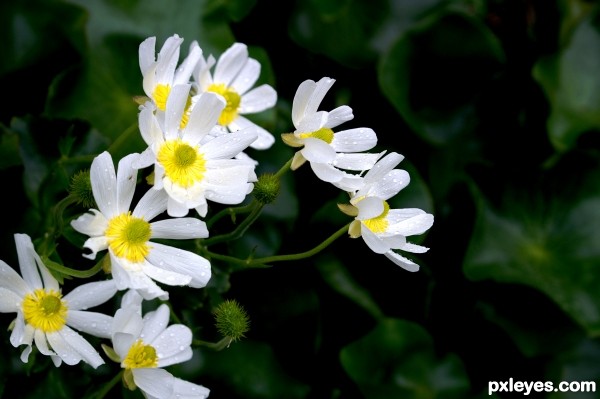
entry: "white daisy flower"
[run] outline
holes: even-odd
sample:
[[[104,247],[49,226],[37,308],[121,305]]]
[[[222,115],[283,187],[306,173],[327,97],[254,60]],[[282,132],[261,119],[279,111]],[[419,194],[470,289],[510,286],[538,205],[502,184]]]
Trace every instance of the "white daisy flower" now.
[[[398,193],[402,189],[408,185],[410,178],[406,171],[393,168],[404,158],[396,153],[390,153],[379,161],[365,176],[360,178],[360,188],[351,194],[350,205],[341,205],[339,209],[356,218],[349,226],[349,233],[352,238],[362,237],[371,250],[379,254],[383,254],[396,264],[409,271],[417,271],[420,267],[415,263],[392,250],[401,250],[414,253],[425,253],[429,248],[407,242],[406,236],[422,234],[432,226],[434,217],[420,209],[413,208],[405,209],[390,209],[387,200]]]
[[[82,255],[90,259],[95,259],[97,252],[107,249],[110,257],[112,275],[119,290],[130,288],[138,290],[147,299],[157,298],[167,299],[169,294],[159,287],[153,280],[167,285],[186,286],[197,288],[205,287],[211,276],[211,269],[209,261],[198,255],[188,251],[151,241],[153,239],[191,239],[209,237],[205,223],[195,218],[166,219],[153,222],[150,221],[165,211],[167,204],[167,196],[164,191],[151,189],[146,192],[131,213],[130,208],[136,185],[137,170],[132,167],[132,163],[140,154],[131,154],[120,160],[116,174],[112,158],[107,151],[94,158],[91,166],[90,175],[92,189],[98,209],[93,209],[70,223],[75,230],[90,237],[84,244],[92,253]]]
[[[226,50],[215,64],[215,59],[211,55],[206,61],[202,56],[198,64],[194,76],[198,93],[207,92],[213,92],[219,94],[226,101],[226,105],[220,114],[218,119],[219,127],[226,131],[233,132],[250,127],[254,128],[258,134],[257,139],[249,146],[255,149],[262,150],[270,148],[275,140],[272,134],[252,122],[243,115],[261,112],[274,106],[277,100],[277,92],[269,85],[265,84],[250,90],[258,79],[261,69],[260,62],[248,56],[247,46],[241,43],[235,43]],[[215,66],[214,75],[210,73],[213,66]]]
[[[372,154],[359,154],[359,152],[369,150],[377,144],[377,136],[371,128],[357,128],[334,132],[334,128],[347,121],[353,119],[352,109],[345,105],[336,108],[329,112],[317,110],[327,92],[336,80],[325,77],[317,82],[310,80],[303,81],[298,88],[294,97],[292,109],[292,119],[295,129],[293,133],[282,134],[282,138],[285,143],[293,147],[303,147],[295,154],[291,167],[293,171],[309,160],[312,169],[321,180],[332,183],[339,182],[343,177],[349,175],[341,170],[362,171],[370,169],[373,165],[384,153]]]
[[[85,309],[103,304],[117,293],[117,288],[112,280],[88,283],[79,286],[63,297],[57,281],[50,273],[35,250],[30,237],[25,234],[14,234],[20,269],[22,276],[0,259],[0,312],[7,313],[17,312],[17,316],[10,338],[11,344],[15,347],[22,345],[26,346],[20,357],[23,362],[27,363],[34,342],[39,352],[50,357],[57,368],[63,361],[69,365],[76,365],[82,360],[95,368],[105,363],[91,344],[80,335],[74,329],[102,338],[109,338],[113,317],[103,314],[85,311]]]
[[[146,398],[166,399],[175,398],[203,399],[208,397],[210,391],[206,388],[175,377],[162,368],[187,361],[192,357],[191,343],[192,339],[192,332],[188,327],[178,324],[168,326],[169,318],[169,309],[166,304],[162,304],[154,311],[148,312],[142,317],[141,305],[142,299],[135,291],[129,291],[124,295],[122,306],[115,314],[112,330],[112,337],[113,349],[121,363],[121,367],[125,369],[124,379],[127,384],[132,383],[140,389]]]
[[[166,103],[172,88],[178,84],[188,84],[198,61],[202,56],[202,51],[196,41],[192,42],[190,46],[188,55],[178,68],[177,66],[180,55],[180,49],[183,39],[176,34],[166,40],[157,56],[155,52],[156,41],[156,37],[149,37],[140,44],[139,49],[139,64],[143,77],[143,88],[145,93],[152,101],[156,108],[161,111],[165,111]]]
[[[152,107],[143,107],[139,115],[139,124],[142,137],[149,146],[134,164],[134,168],[143,168],[154,164],[154,188],[160,190],[164,188],[169,197],[167,209],[169,215],[178,217],[187,215],[189,209],[195,209],[203,218],[207,213],[209,200],[223,204],[240,204],[253,189],[252,182],[256,180],[255,165],[250,159],[232,159],[250,145],[257,137],[256,130],[251,127],[207,140],[207,136],[215,124],[225,105],[225,101],[219,96],[213,93],[203,93],[198,96],[187,123],[182,127],[180,122],[190,88],[189,84],[174,86],[168,101],[164,124],[154,114]]]

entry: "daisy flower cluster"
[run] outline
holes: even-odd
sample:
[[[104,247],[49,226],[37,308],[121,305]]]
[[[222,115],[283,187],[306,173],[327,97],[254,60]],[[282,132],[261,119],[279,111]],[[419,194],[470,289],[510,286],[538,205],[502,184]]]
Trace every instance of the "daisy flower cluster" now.
[[[277,92],[267,84],[254,87],[260,75],[261,63],[250,57],[246,45],[235,43],[216,60],[212,55],[205,57],[197,41],[191,42],[185,58],[179,62],[183,39],[173,34],[157,52],[155,36],[144,40],[139,47],[139,60],[144,96],[137,96],[139,132],[147,146],[116,161],[107,150],[94,157],[88,174],[94,205],[88,211],[69,220],[72,229],[86,237],[81,256],[98,262],[93,270],[106,272],[104,277],[78,286],[65,295],[59,282],[73,270],[59,264],[55,246],[45,246],[41,255],[28,234],[14,234],[20,273],[0,260],[0,312],[17,314],[11,326],[10,342],[14,347],[25,346],[20,359],[26,363],[34,350],[51,358],[55,366],[74,365],[82,361],[96,368],[106,363],[92,342],[108,339],[111,345],[101,344],[106,357],[120,365],[124,387],[140,390],[146,398],[207,398],[209,389],[177,378],[163,368],[192,359],[192,329],[179,323],[169,325],[171,311],[165,302],[169,300],[169,287],[205,288],[212,276],[212,258],[250,266],[300,258],[295,256],[241,259],[211,251],[208,247],[243,232],[259,217],[261,209],[275,198],[280,175],[308,163],[317,178],[348,193],[349,201],[338,208],[353,219],[342,231],[352,238],[362,237],[370,249],[412,272],[419,266],[396,251],[423,253],[428,248],[408,242],[406,237],[424,233],[433,225],[433,216],[419,209],[391,209],[388,201],[410,183],[409,173],[396,167],[404,157],[394,152],[369,152],[378,144],[374,130],[364,127],[339,130],[339,126],[353,119],[353,110],[346,104],[329,111],[318,110],[335,79],[307,80],[301,83],[293,100],[291,118],[295,131],[280,135],[285,144],[299,149],[277,174],[261,179],[255,174],[258,163],[245,152],[268,150],[275,143],[275,136],[245,116],[272,108],[277,102]],[[211,237],[206,219],[214,204],[249,207],[250,213],[230,235]],[[216,322],[227,331],[224,341],[228,345],[247,331],[247,315],[232,301],[232,309],[218,312],[236,320],[237,330],[222,320]],[[93,307],[106,307],[112,302],[120,305],[112,315],[86,310]],[[144,314],[143,301],[161,300],[163,304]],[[194,251],[176,246],[181,239],[196,244]],[[90,343],[81,333],[96,337]],[[249,196],[254,198],[248,205],[242,205]],[[147,179],[139,179],[142,170]]]

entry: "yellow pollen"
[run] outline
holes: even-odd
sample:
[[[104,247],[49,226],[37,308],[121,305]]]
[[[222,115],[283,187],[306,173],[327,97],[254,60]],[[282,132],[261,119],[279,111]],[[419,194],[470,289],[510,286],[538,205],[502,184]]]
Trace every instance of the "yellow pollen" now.
[[[157,107],[160,111],[165,111],[166,107],[167,100],[170,93],[171,89],[170,85],[164,84],[158,84],[154,89],[152,96]]]
[[[221,114],[218,121],[220,125],[226,126],[235,120],[238,114],[238,109],[240,105],[241,101],[241,96],[235,91],[231,88],[223,84],[211,84],[207,89],[207,91],[212,92],[219,94],[225,98],[226,105]]]
[[[142,340],[138,339],[130,348],[127,355],[123,361],[123,365],[126,369],[143,368],[154,368],[158,366],[158,359],[155,348],[150,345],[144,344]]]
[[[382,213],[378,216],[370,219],[364,220],[362,222],[368,229],[375,233],[381,233],[386,231],[388,227],[389,223],[386,217],[389,211],[389,204],[384,200],[384,209]]]
[[[206,162],[203,156],[197,148],[193,147],[179,139],[167,141],[163,143],[158,152],[157,159],[165,170],[165,176],[178,185],[182,187],[187,188],[202,180],[206,171]]]
[[[321,140],[324,141],[330,145],[333,140],[334,136],[334,134],[333,130],[329,128],[324,127],[316,131],[308,133],[302,133],[298,136],[302,139],[311,138],[316,138]]]
[[[188,95],[186,102],[185,109],[184,113],[183,113],[179,128],[184,129],[188,123],[191,112],[191,108],[192,102],[191,97]]]
[[[45,332],[55,332],[61,330],[65,324],[68,310],[66,303],[62,300],[62,296],[59,292],[52,290],[37,289],[32,293],[30,293],[25,296],[22,304],[22,308],[25,320],[30,325]]]
[[[149,252],[150,248],[148,242],[151,236],[151,228],[149,223],[143,219],[132,216],[130,212],[123,213],[111,219],[105,232],[105,235],[108,240],[109,246],[117,257],[124,258],[132,262],[142,262]]]

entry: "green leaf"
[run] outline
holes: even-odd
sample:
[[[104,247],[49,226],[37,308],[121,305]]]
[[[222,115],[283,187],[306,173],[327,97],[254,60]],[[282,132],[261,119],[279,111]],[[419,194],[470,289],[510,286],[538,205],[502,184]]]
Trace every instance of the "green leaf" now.
[[[50,115],[86,119],[103,134],[114,140],[124,132],[137,124],[137,105],[133,100],[134,96],[143,94],[141,74],[138,61],[138,47],[143,40],[151,36],[157,36],[157,52],[168,37],[176,33],[185,39],[181,53],[181,59],[187,55],[187,46],[194,40],[198,41],[206,56],[224,49],[235,41],[225,19],[206,14],[210,1],[183,0],[172,2],[153,0],[140,2],[71,0],[71,4],[76,4],[89,13],[86,29],[87,45],[87,61],[81,67],[68,70],[55,81],[47,106],[47,111]],[[112,155],[118,158],[127,153],[143,150],[144,144],[139,134],[122,143],[122,147]]]
[[[579,136],[589,131],[600,129],[600,77],[597,73],[600,69],[600,45],[599,16],[596,12],[588,15],[579,22],[573,29],[569,39],[559,53],[539,60],[534,66],[533,75],[545,91],[551,106],[551,112],[547,122],[548,133],[553,146],[559,151],[566,151],[575,145]]]
[[[504,61],[504,55],[499,41],[481,20],[466,14],[454,12],[431,18],[399,37],[388,53],[382,57],[378,69],[379,84],[383,93],[415,132],[424,139],[435,144],[446,143],[472,130],[477,124],[477,106],[479,98]]]
[[[0,124],[0,169],[4,169],[8,168],[12,166],[21,165],[22,163],[21,159],[19,155],[19,140],[17,134],[4,126]]]
[[[367,399],[387,399],[391,398],[418,399],[441,398],[439,399],[464,398],[469,391],[470,385],[461,361],[457,356],[450,354],[441,359],[436,356],[431,338],[427,331],[415,323],[396,319],[384,319],[370,333],[342,349],[340,356],[343,367]]]
[[[504,197],[495,206],[480,193],[475,193],[478,203],[478,214],[471,240],[469,244],[463,266],[464,273],[471,280],[493,279],[500,282],[524,284],[545,293],[592,336],[600,336],[600,275],[597,270],[600,263],[600,231],[597,227],[600,223],[600,169],[597,161],[585,168],[564,166],[556,171],[568,171],[562,176],[548,172],[542,176],[547,184],[531,184],[525,189],[504,189]],[[503,185],[498,180],[495,185]]]

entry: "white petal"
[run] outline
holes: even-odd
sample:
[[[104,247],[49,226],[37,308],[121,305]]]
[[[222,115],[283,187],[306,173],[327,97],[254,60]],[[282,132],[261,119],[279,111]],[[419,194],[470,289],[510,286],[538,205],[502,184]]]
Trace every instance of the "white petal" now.
[[[191,330],[187,327],[180,324],[171,325],[152,341],[152,345],[156,350],[159,361],[158,367],[166,367],[170,365],[187,361],[191,358],[192,354],[191,348],[192,336]]]
[[[126,156],[119,161],[117,173],[117,200],[118,202],[117,209],[119,213],[129,212],[131,203],[135,190],[137,178],[137,169],[132,168],[132,164],[140,155],[136,153],[134,154],[130,154]]]
[[[144,393],[159,398],[171,398],[174,390],[174,377],[165,370],[158,368],[140,368],[136,369],[132,369],[134,382]]]
[[[430,214],[421,214],[389,226],[389,231],[393,233],[397,233],[401,234],[405,236],[416,235],[421,234],[428,230],[433,224],[434,217]]]
[[[274,144],[275,140],[274,136],[269,132],[248,119],[238,114],[238,117],[227,126],[233,132],[241,131],[241,130],[254,132],[252,134],[256,134],[256,138],[249,146],[254,149],[260,150],[264,150],[270,148]],[[235,156],[239,156],[240,153]]]
[[[359,152],[369,150],[377,144],[377,136],[373,130],[369,128],[356,128],[338,132],[334,134],[334,137],[331,146],[338,152]]]
[[[33,244],[29,236],[25,234],[14,234],[14,236],[20,269],[23,279],[29,287],[35,289],[44,287],[38,271],[35,260]]]
[[[8,313],[17,312],[20,308],[22,298],[14,292],[3,287],[0,287],[0,313]]]
[[[157,309],[146,314],[143,319],[143,327],[140,336],[145,343],[154,346],[154,340],[164,332],[168,325],[170,314],[169,306],[162,304]]]
[[[155,115],[155,108],[152,104],[152,106],[143,106],[138,116],[138,120],[140,132],[145,142],[150,146],[162,143],[164,140],[164,136],[162,130],[159,125]],[[141,162],[139,159],[137,162]]]
[[[330,111],[328,117],[327,121],[324,126],[330,128],[334,128],[345,122],[353,119],[353,112],[351,108],[346,105],[342,105]]]
[[[142,297],[147,300],[158,298],[165,299],[168,297],[168,293],[163,290],[143,272],[141,264],[132,264],[126,260],[115,257],[111,251],[112,273],[118,289],[124,289],[128,288],[137,290]]]
[[[181,84],[172,87],[167,100],[165,114],[165,130],[166,138],[175,138],[180,126],[191,86],[188,84]]]
[[[211,130],[216,124],[220,115],[226,104],[225,100],[221,96],[211,92],[204,92],[197,96],[197,100],[192,110],[187,124],[183,131],[183,136],[188,143],[193,146],[199,143]]]
[[[335,183],[339,181],[343,178],[344,172],[341,171],[330,165],[331,164],[311,162],[310,164],[311,168],[317,177],[321,180],[326,182]]]
[[[361,235],[366,243],[372,251],[376,253],[381,254],[385,253],[390,250],[390,247],[380,238],[363,224],[361,224]]]
[[[239,112],[242,114],[257,113],[273,107],[276,103],[277,99],[277,93],[271,86],[264,84],[243,95],[239,108]]]
[[[298,126],[301,121],[305,116],[316,112],[324,97],[335,81],[336,80],[325,77],[316,82],[310,80],[304,81],[299,87],[294,97],[292,109],[292,118],[294,126]]]
[[[160,265],[161,268],[185,275],[191,276],[192,280],[189,284],[190,287],[197,288],[202,288],[207,284],[211,276],[211,269],[210,262],[204,258],[191,252],[157,243],[152,243],[153,247],[147,257],[148,261],[156,265]]]
[[[175,34],[167,39],[163,45],[157,57],[157,64],[158,64],[156,73],[158,82],[171,84],[174,74],[175,69],[179,60],[180,45],[184,40]]]
[[[142,317],[136,306],[124,306],[116,311],[113,320],[111,328],[112,334],[119,333],[130,335],[136,339],[139,335],[143,326]]]
[[[69,365],[74,365],[79,363],[82,359],[81,354],[71,345],[76,345],[80,343],[80,341],[75,342],[76,338],[73,336],[69,336],[68,342],[61,333],[64,330],[69,330],[75,334],[81,341],[83,338],[65,326],[61,331],[46,333],[46,337],[48,341],[49,345],[64,362]],[[103,363],[102,359],[98,356],[101,365]],[[93,351],[93,348],[86,342],[89,346],[89,349]],[[36,346],[38,341],[36,339]]]
[[[142,75],[145,75],[147,71],[150,67],[155,61],[155,49],[156,37],[149,37],[142,42],[139,47],[139,62],[140,68]]]
[[[388,154],[383,158],[370,170],[369,170],[365,176],[365,184],[371,184],[381,179],[388,173],[404,159],[404,157],[397,153],[393,152]]]
[[[184,204],[169,196],[167,210],[169,216],[174,217],[183,217],[187,215],[189,211],[190,208],[189,208]],[[200,216],[204,216],[206,215],[202,215]]]
[[[230,85],[238,94],[243,95],[251,87],[256,83],[260,74],[261,68],[261,64],[256,60],[249,57],[233,81]]]
[[[152,238],[182,239],[205,238],[209,236],[209,234],[206,223],[196,218],[178,218],[176,219],[167,219],[155,222],[151,224]]]
[[[338,153],[333,161],[333,165],[339,168],[347,170],[358,171],[362,171],[369,170],[377,161],[380,158],[381,154],[372,154],[368,153],[364,154],[354,154]]]
[[[111,329],[113,321],[113,317],[101,313],[85,311],[73,310],[69,309],[67,317],[67,324],[71,327],[91,335],[102,338],[111,338]]]
[[[0,260],[0,286],[9,290],[17,294],[18,296],[23,297],[28,293],[33,290],[33,287],[29,287],[25,282],[21,276],[12,268],[7,264],[4,261]]]
[[[145,263],[143,267],[143,271],[147,276],[156,281],[166,285],[175,286],[183,286],[189,284],[191,280],[191,276],[172,271],[166,270],[162,266],[156,266],[150,263]]]
[[[82,254],[83,257],[93,260],[95,259],[97,253],[108,248],[108,240],[106,236],[101,236],[99,237],[92,237],[88,239],[84,242],[83,247],[92,251],[88,254]]]
[[[117,201],[116,175],[111,155],[106,151],[95,157],[92,163],[90,171],[90,179],[95,200],[100,212],[108,218],[112,218],[118,214]]]
[[[423,253],[428,252],[429,248],[411,243],[406,242],[403,246],[399,248],[405,251],[413,253]]]
[[[300,151],[305,158],[310,162],[323,163],[330,163],[335,159],[336,155],[335,151],[329,144],[322,140],[315,138],[308,138],[304,140],[305,147]]]
[[[248,147],[252,142],[256,140],[257,136],[256,132],[246,129],[238,131],[229,134],[217,137],[201,147],[201,151],[204,153],[207,160],[212,159],[216,159],[231,158]]]
[[[175,85],[188,83],[193,72],[199,60],[202,56],[202,51],[197,42],[193,41],[190,46],[188,55],[176,70],[174,75],[173,84]]]
[[[39,351],[44,355],[49,356],[56,355],[56,353],[50,348],[46,333],[39,329],[35,329],[33,333],[33,339],[34,337],[35,344]]]
[[[131,347],[137,340],[137,335],[134,335],[117,331],[113,331],[112,342],[113,348],[118,355],[122,361],[126,357]]]
[[[401,249],[405,246],[407,245],[406,238],[405,236],[398,234],[391,235],[383,234],[379,237],[392,249]]]
[[[18,311],[16,319],[14,321],[14,326],[12,332],[10,336],[10,342],[14,347],[18,347],[20,345],[31,345],[33,339],[33,335],[34,329],[30,324],[25,325],[24,318],[22,312]]]
[[[375,197],[368,197],[358,202],[355,206],[359,209],[358,215],[355,219],[362,220],[366,220],[374,218],[379,216],[383,213],[384,209],[384,202],[382,199]]]
[[[248,58],[248,53],[246,45],[241,43],[235,43],[225,51],[220,57],[215,68],[214,77],[214,81],[218,83],[223,83],[227,86],[230,86],[233,81],[243,68]]]
[[[410,181],[410,176],[405,170],[399,169],[394,169],[385,175],[368,190],[370,195],[376,196],[385,200],[386,200],[396,195],[397,193],[408,185]]]
[[[132,163],[132,167],[136,169],[140,169],[145,168],[152,165],[156,162],[156,157],[154,153],[150,147],[149,147],[141,153],[139,155],[136,160]]]
[[[79,334],[66,326],[57,333],[63,338],[65,343],[77,353],[78,353],[82,360],[89,364],[94,368],[96,368],[104,363],[104,361],[99,354],[90,343]],[[69,364],[61,354],[57,352],[66,363]]]
[[[318,112],[306,115],[302,120],[296,127],[295,134],[303,133],[311,133],[316,131],[322,128],[326,123],[328,119],[329,114],[323,110]]]
[[[90,209],[90,212],[83,214],[76,219],[71,221],[71,226],[77,231],[83,234],[87,235],[91,237],[103,236],[105,231],[108,226],[108,221],[104,215],[95,209]]]
[[[397,265],[401,267],[410,272],[415,272],[419,270],[419,265],[404,257],[392,251],[387,251],[384,255],[393,262]]]
[[[112,280],[93,282],[80,285],[62,298],[68,303],[69,310],[84,310],[104,303],[110,299],[116,294],[117,290],[114,280]]]
[[[163,190],[158,190],[150,188],[143,196],[138,203],[132,213],[133,216],[149,221],[166,210],[168,197],[167,193]]]
[[[174,390],[175,398],[188,399],[205,399],[209,396],[210,390],[200,385],[195,384],[178,378],[174,378]]]

